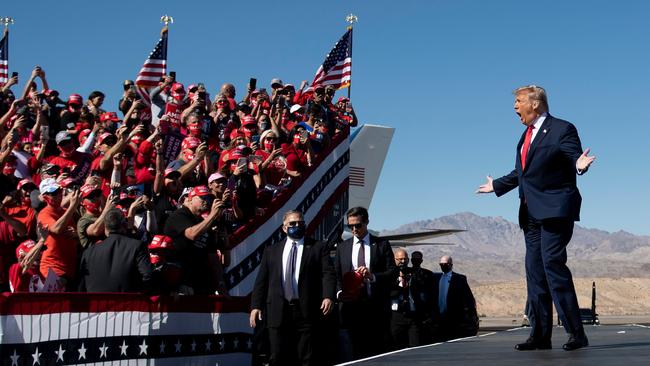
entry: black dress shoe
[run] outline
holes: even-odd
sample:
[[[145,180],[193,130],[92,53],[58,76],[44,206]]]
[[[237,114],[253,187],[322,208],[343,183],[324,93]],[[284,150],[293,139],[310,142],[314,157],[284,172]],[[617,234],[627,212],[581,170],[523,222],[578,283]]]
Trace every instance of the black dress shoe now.
[[[539,341],[531,337],[529,337],[524,343],[520,343],[515,345],[515,349],[520,351],[524,351],[540,349],[541,350],[546,349],[550,349],[552,348],[551,343],[550,341]]]
[[[576,336],[572,334],[571,333],[568,342],[563,345],[563,349],[567,351],[570,351],[585,347],[589,345],[586,335]]]

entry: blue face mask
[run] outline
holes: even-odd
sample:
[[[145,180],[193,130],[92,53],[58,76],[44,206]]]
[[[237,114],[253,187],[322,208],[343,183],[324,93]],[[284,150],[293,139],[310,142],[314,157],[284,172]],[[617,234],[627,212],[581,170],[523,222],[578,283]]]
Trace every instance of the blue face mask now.
[[[303,238],[305,234],[305,226],[303,225],[299,225],[297,226],[291,226],[287,228],[287,234],[289,238],[295,240],[299,240]]]

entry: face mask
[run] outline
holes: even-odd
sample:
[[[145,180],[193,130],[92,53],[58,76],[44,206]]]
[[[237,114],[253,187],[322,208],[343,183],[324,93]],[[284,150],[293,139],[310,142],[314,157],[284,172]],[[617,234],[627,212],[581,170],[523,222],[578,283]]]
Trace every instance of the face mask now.
[[[303,238],[305,234],[305,228],[302,224],[297,226],[291,226],[287,228],[287,234],[290,239],[299,240]]]
[[[448,263],[440,263],[440,267],[443,273],[447,273],[451,271],[452,269],[452,265]]]
[[[264,149],[268,151],[272,151],[273,150],[275,146],[273,142],[267,141],[265,142],[264,143]]]
[[[94,215],[98,215],[100,212],[100,208],[99,204],[91,201],[84,201],[84,208],[90,213]]]
[[[5,165],[3,168],[3,174],[9,176],[14,174],[16,170],[16,168],[15,166]]]
[[[293,139],[293,143],[296,144],[300,144],[300,142],[301,138],[299,134],[295,134],[297,135],[294,135]]]
[[[412,263],[413,267],[420,267],[422,263],[422,260],[418,259],[412,259]]]
[[[265,121],[266,122],[261,122],[259,126],[261,131],[266,131],[269,127],[269,123]]]
[[[408,267],[408,262],[402,262],[404,263],[400,263],[398,267],[401,273],[402,272],[406,272],[406,271]]]
[[[24,197],[23,197],[22,201],[23,205],[27,206],[31,206],[31,198],[28,196]]]

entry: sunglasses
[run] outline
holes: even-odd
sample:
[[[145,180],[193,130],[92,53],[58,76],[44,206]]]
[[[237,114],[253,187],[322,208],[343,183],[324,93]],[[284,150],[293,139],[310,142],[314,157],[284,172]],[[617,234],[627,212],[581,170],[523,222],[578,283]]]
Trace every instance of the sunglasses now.
[[[268,141],[275,141],[278,139],[275,137],[266,137],[265,140]]]
[[[303,221],[290,221],[289,223],[288,221],[288,226],[291,227],[300,226],[305,224],[305,222]]]
[[[347,224],[347,227],[352,230],[353,229],[360,229],[366,224],[360,223],[356,224]]]

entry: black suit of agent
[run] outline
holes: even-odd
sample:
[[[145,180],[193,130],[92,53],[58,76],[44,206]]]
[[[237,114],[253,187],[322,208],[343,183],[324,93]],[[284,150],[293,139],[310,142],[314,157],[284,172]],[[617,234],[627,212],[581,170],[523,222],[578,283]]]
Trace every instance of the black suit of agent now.
[[[390,243],[384,240],[378,241],[377,237],[370,235],[366,232],[364,238],[368,239],[370,258],[368,269],[371,278],[366,280],[360,298],[348,301],[341,299],[341,316],[342,326],[348,330],[355,359],[366,357],[387,351],[390,338],[390,324],[391,308],[390,293],[392,285],[397,279],[398,273]],[[358,251],[357,238],[353,237],[340,243],[337,247],[337,253],[336,266],[338,291],[342,290],[343,278],[345,274],[356,270],[355,265]],[[353,217],[348,217],[349,223]]]
[[[251,326],[255,326],[257,321],[265,316],[268,329],[271,357],[271,365],[314,365],[318,364],[313,355],[315,345],[313,343],[315,326],[323,313],[331,311],[331,302],[335,297],[335,273],[324,243],[308,238],[296,241],[302,242],[302,254],[300,258],[297,288],[297,298],[288,300],[291,296],[286,293],[284,279],[288,257],[283,262],[283,254],[286,245],[290,245],[295,240],[289,239],[265,248],[252,295]],[[290,217],[288,222],[303,222],[302,215]],[[285,219],[285,229],[288,223]]]
[[[452,271],[451,276],[447,275],[449,283],[446,299],[446,310],[441,313],[439,303],[440,287],[440,283],[443,273],[434,273],[433,277],[434,297],[434,321],[437,327],[434,337],[439,341],[472,336],[476,335],[478,330],[478,319],[475,300],[468,284],[466,276]]]

